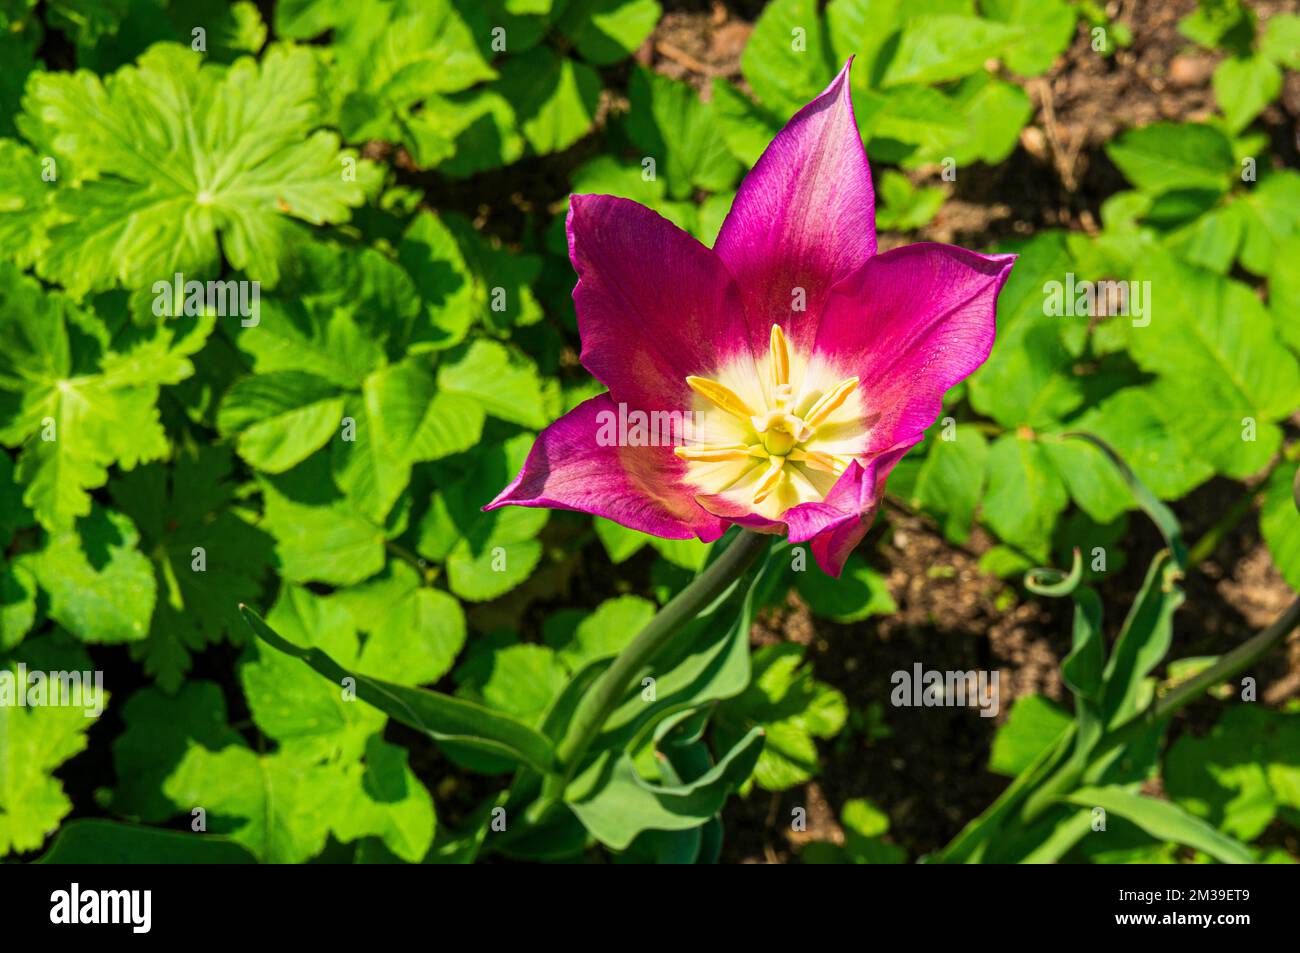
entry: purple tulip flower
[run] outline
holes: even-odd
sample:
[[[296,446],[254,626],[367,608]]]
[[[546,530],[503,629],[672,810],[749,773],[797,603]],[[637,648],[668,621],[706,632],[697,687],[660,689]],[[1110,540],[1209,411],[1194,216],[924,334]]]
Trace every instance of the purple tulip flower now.
[[[850,97],[849,62],[824,92],[793,116],[745,178],[712,250],[652,211],[630,200],[602,195],[572,195],[567,222],[568,245],[578,279],[574,292],[584,365],[609,391],[569,411],[540,434],[520,473],[486,509],[510,504],[586,511],[660,538],[717,540],[731,523],[809,543],[819,566],[836,577],[874,519],[889,472],[938,417],[944,393],[984,363],[994,342],[996,301],[1016,256],[979,254],[954,246],[923,242],[876,255],[873,184]],[[673,440],[621,439],[630,410],[635,421],[683,421]]]

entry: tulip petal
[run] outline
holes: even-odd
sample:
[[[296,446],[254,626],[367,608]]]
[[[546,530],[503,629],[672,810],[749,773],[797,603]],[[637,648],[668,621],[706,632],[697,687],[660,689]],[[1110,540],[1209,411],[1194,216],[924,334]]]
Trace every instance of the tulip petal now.
[[[796,349],[807,351],[824,301],[835,283],[857,270],[876,251],[874,193],[869,166],[855,120],[849,86],[850,61],[824,92],[798,112],[774,139],[742,183],[714,247],[740,285],[752,329],[754,354],[765,353],[772,323],[781,323]],[[797,311],[797,288],[804,292],[803,311]]]
[[[865,462],[855,460],[840,477],[824,501],[804,504],[791,508],[782,516],[789,528],[789,538],[792,543],[811,542],[811,549],[818,564],[829,575],[838,578],[849,555],[865,536],[870,528],[884,493],[886,479],[899,459],[917,442],[919,438]]]
[[[939,417],[944,393],[986,361],[994,340],[997,297],[1015,260],[1015,255],[982,255],[953,246],[923,243],[900,247],[870,259],[862,269],[833,289],[817,332],[814,351],[846,372],[860,376],[869,431],[865,452],[879,453],[917,437]]]
[[[605,394],[585,401],[541,432],[517,477],[484,509],[489,510],[508,505],[576,510],[606,517],[627,527],[664,538],[677,539],[698,538],[708,543],[720,537],[728,524],[702,509],[680,479],[685,465],[674,455],[672,446],[624,447],[598,437],[608,420],[606,412],[618,417],[618,407],[610,395]]]
[[[747,353],[748,337],[739,291],[729,272],[714,252],[654,212],[630,200],[602,195],[572,195],[567,225],[570,256],[579,278],[573,294],[582,344],[581,363],[608,388],[613,399],[640,410],[682,411],[692,408],[686,377],[713,374],[735,352]]]

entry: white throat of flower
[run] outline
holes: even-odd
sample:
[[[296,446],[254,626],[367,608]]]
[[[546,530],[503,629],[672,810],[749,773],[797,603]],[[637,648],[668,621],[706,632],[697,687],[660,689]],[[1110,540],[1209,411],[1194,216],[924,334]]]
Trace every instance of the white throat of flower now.
[[[694,409],[703,422],[694,434],[694,442],[674,450],[687,464],[686,480],[704,495],[716,495],[773,520],[794,505],[823,499],[854,457],[866,449],[867,428],[858,377],[843,377],[822,359],[794,353],[779,325],[772,326],[768,356],[759,361],[742,358],[717,371],[713,379],[691,376],[685,380],[697,396]]]

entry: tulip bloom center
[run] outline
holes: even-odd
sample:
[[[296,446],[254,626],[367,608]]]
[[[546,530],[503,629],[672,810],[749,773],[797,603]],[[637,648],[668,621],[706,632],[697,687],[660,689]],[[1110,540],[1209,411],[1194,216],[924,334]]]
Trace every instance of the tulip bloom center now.
[[[695,408],[704,423],[694,435],[697,441],[674,451],[687,465],[686,480],[703,494],[719,497],[774,520],[792,506],[823,499],[854,457],[865,450],[868,433],[857,377],[843,377],[824,361],[793,352],[780,326],[772,325],[768,355],[762,361],[742,357],[718,371],[713,378],[690,376],[685,381],[697,396]]]

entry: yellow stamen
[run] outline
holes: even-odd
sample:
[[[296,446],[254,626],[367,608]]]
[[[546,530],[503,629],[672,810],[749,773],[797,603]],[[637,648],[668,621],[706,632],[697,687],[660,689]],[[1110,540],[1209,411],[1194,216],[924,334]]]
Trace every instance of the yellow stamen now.
[[[682,446],[674,448],[674,453],[680,458],[684,460],[704,462],[717,462],[747,460],[751,455],[749,448],[744,444],[735,444],[701,445],[692,447]]]
[[[812,468],[837,475],[841,474],[847,467],[848,463],[842,457],[819,451],[809,451],[796,448],[788,455],[792,460],[805,463]]]
[[[700,377],[688,376],[685,381],[696,392],[723,410],[743,420],[753,416],[754,412],[733,390],[718,382]]]
[[[772,382],[774,390],[779,392],[781,388],[789,384],[790,358],[788,343],[782,330],[779,325],[773,324],[770,336],[771,370]]]
[[[859,383],[859,378],[852,377],[841,382],[821,397],[803,417],[804,422],[808,428],[815,428],[825,421],[835,410],[842,406]]]
[[[775,456],[770,458],[769,467],[755,486],[754,504],[761,503],[779,484],[782,476],[785,457],[781,456]]]

